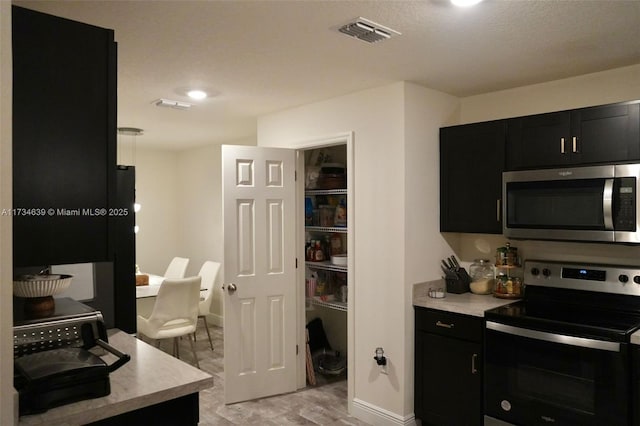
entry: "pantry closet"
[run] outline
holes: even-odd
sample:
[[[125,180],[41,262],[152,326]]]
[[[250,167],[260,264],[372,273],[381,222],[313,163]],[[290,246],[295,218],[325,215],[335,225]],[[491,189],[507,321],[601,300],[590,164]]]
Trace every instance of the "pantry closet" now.
[[[312,361],[314,372],[310,371],[311,367],[307,361],[307,384],[313,385],[315,380],[318,384],[347,378],[348,338],[348,313],[352,276],[349,256],[352,251],[353,243],[350,230],[353,229],[351,205],[347,167],[349,161],[347,144],[321,146],[299,151],[299,166],[304,162],[302,177],[298,174],[298,186],[303,187],[304,213],[303,229],[304,241],[304,263],[305,322],[309,335],[309,341],[307,359]]]

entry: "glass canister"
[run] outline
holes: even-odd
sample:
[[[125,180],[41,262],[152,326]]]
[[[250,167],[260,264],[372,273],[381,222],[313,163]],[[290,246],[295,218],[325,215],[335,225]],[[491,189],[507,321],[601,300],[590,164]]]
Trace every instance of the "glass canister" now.
[[[517,247],[512,247],[508,241],[504,247],[499,247],[496,251],[496,266],[519,266],[519,262],[518,251]]]
[[[470,266],[469,270],[471,279],[470,288],[471,292],[478,294],[490,294],[494,291],[495,277],[495,268],[491,261],[487,259],[476,259]]]

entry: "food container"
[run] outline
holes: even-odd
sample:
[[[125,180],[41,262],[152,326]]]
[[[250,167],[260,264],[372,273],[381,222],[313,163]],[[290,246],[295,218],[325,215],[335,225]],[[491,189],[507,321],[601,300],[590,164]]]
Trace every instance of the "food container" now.
[[[487,259],[476,259],[470,266],[469,270],[471,278],[470,289],[473,294],[482,294],[484,295],[493,293],[495,281],[495,269],[492,263]]]
[[[508,241],[504,247],[499,247],[496,251],[496,266],[519,266],[519,262],[518,251],[517,247],[512,247]]]
[[[319,212],[320,226],[325,227],[334,227],[335,207],[330,205],[320,205],[319,208]]]
[[[341,266],[347,266],[348,260],[348,258],[346,254],[339,254],[335,255],[331,255],[331,261],[334,265]]]

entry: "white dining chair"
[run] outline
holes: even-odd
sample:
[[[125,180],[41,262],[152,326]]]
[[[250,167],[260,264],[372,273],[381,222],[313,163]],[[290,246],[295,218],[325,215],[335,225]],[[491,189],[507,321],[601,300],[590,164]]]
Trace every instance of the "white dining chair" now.
[[[137,332],[151,339],[156,340],[156,348],[161,344],[159,340],[173,338],[173,355],[179,358],[179,346],[178,338],[187,335],[198,368],[199,362],[191,335],[196,331],[199,308],[199,297],[201,281],[200,276],[179,279],[165,279],[162,283],[159,290],[151,313],[148,319],[138,314],[137,321]]]
[[[189,263],[189,259],[180,257],[174,257],[169,264],[163,276],[166,279],[176,279],[185,277],[186,270]]]
[[[211,261],[205,261],[198,274],[201,278],[201,288],[206,288],[205,292],[200,294],[199,312],[198,319],[203,319],[211,350],[213,350],[213,347],[210,333],[207,322],[206,316],[210,314],[210,308],[214,292],[213,291],[216,279],[222,263]],[[194,341],[196,336],[194,331]]]

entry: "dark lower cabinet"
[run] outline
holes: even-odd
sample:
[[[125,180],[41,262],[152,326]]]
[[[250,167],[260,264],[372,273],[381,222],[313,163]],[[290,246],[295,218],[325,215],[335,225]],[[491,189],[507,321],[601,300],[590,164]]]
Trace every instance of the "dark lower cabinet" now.
[[[480,318],[423,308],[415,306],[415,383],[414,408],[416,417],[421,419],[423,425],[444,426],[470,426],[483,424],[482,372],[482,334],[483,324]]]
[[[116,45],[113,31],[14,6],[12,10],[13,84],[13,248],[14,267],[59,264],[113,261],[109,213],[115,190],[116,156]]]
[[[501,208],[502,188],[502,175],[505,165],[505,141],[506,121],[493,121],[488,122],[441,128],[440,133],[440,232],[461,232],[502,234]]]

